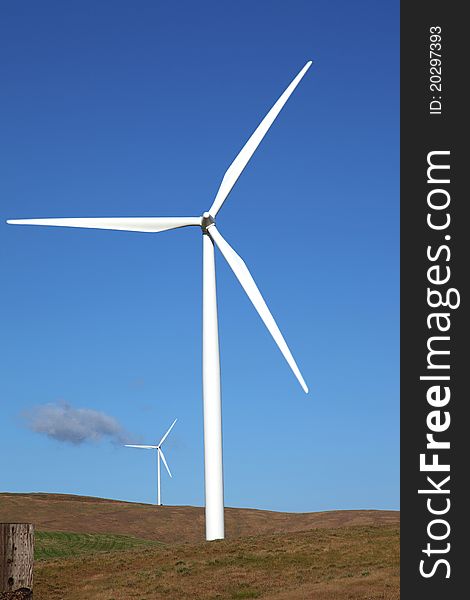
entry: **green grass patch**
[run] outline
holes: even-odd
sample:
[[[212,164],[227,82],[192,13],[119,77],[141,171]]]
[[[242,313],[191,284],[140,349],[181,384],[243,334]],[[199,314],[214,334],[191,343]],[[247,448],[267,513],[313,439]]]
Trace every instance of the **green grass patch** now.
[[[66,532],[55,532],[35,531],[35,560],[43,560],[55,558],[63,558],[86,555],[98,552],[110,552],[134,549],[149,546],[155,547],[163,544],[153,541],[124,535],[104,534],[89,534]]]
[[[247,588],[241,588],[243,589],[236,590],[232,592],[231,597],[232,600],[251,599],[260,598],[261,594],[257,589]]]

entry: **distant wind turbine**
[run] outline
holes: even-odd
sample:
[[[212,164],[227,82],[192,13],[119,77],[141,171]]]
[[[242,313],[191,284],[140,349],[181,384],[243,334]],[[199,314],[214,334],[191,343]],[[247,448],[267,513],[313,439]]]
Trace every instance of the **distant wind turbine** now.
[[[157,505],[160,506],[161,504],[161,476],[160,459],[162,460],[169,475],[172,479],[172,475],[169,468],[161,447],[164,442],[177,421],[176,418],[170,427],[161,439],[157,445],[140,445],[126,444],[125,447],[138,448],[143,449],[156,450],[157,460]]]
[[[245,167],[279,113],[311,65],[310,60],[297,75],[275,103],[225,173],[211,208],[200,217],[133,217],[25,219],[6,221],[11,224],[57,226],[147,232],[157,232],[190,226],[200,226],[203,236],[203,390],[206,532],[206,540],[224,539],[224,512],[220,372],[214,244],[218,247],[266,326],[303,389],[307,394],[308,388],[292,355],[275,321],[245,263],[222,236],[215,225],[215,218]],[[258,224],[247,216],[240,225],[258,235]],[[289,224],[295,227],[295,215],[292,221],[282,223],[282,236],[290,236]]]

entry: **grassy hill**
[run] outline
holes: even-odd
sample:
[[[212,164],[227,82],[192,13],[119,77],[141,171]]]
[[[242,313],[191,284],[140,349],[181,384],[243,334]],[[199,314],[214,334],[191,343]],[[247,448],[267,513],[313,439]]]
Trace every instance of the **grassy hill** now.
[[[0,494],[0,521],[16,521],[33,522],[40,531],[60,531],[82,533],[118,534],[168,543],[183,542],[199,542],[204,539],[204,511],[203,507],[179,506],[157,506],[81,496],[54,494],[5,494]],[[371,510],[335,511],[316,513],[286,513],[249,509],[225,508],[226,538],[275,533],[284,533],[308,530],[314,528],[326,528],[357,525],[371,525],[398,524],[400,514],[396,511],[375,511]]]
[[[277,600],[397,600],[399,596],[399,513],[392,511],[338,511],[296,514],[244,509],[226,509],[227,540],[208,543],[203,541],[204,531],[203,509],[196,507],[162,507],[94,498],[51,494],[0,494],[0,521],[32,521],[36,527],[35,600],[128,600],[190,599],[199,600],[232,600],[244,598],[259,598]]]
[[[99,552],[113,552],[144,547],[161,546],[161,543],[123,535],[101,534],[90,534],[67,532],[55,532],[35,531],[35,561],[45,560],[53,558],[67,558],[75,556],[81,556],[93,554]]]

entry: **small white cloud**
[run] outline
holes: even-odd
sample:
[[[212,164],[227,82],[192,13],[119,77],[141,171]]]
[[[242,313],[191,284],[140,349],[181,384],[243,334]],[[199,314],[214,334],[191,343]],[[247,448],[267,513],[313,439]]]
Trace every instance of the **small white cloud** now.
[[[97,442],[106,437],[116,443],[122,444],[128,442],[128,435],[120,424],[114,417],[92,409],[82,408],[74,408],[65,401],[56,403],[49,403],[37,406],[22,415],[26,420],[28,428],[35,432],[43,434],[58,441],[71,443],[76,445],[88,442]]]

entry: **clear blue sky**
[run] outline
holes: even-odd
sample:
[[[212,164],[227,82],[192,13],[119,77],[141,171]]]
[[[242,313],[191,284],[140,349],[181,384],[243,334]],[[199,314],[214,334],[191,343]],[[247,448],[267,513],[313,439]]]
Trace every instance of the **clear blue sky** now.
[[[399,57],[398,2],[330,1],[251,2],[45,1],[33,3],[3,3],[1,26],[1,219],[34,217],[198,215],[209,208],[225,170],[269,108],[308,59],[315,62],[259,148],[218,216],[218,228],[247,262],[311,388],[306,397],[220,254],[217,263],[222,366],[226,505],[298,511],[350,508],[398,508],[399,418],[399,230]],[[201,234],[196,228],[151,235],[147,234],[8,226],[0,223],[2,296],[0,490],[56,491],[151,502],[155,500],[154,458],[148,453],[125,449],[105,439],[98,443],[66,444],[29,430],[22,414],[35,406],[61,401],[114,416],[137,441],[152,443],[178,417],[165,451],[175,478],[163,480],[163,502],[169,504],[203,504],[201,361]]]

